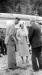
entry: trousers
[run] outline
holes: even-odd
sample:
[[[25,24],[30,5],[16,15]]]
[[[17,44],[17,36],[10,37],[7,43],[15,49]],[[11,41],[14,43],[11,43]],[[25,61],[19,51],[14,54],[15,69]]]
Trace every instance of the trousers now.
[[[38,69],[42,69],[42,52],[41,47],[36,47],[38,48],[32,48],[32,64],[33,70],[37,71]],[[38,63],[37,65],[37,61],[38,59]],[[39,63],[39,67],[38,65]]]

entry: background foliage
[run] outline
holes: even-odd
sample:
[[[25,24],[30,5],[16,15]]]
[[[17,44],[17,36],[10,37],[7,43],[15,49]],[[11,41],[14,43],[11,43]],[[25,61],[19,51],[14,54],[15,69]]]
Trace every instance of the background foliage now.
[[[38,15],[42,16],[42,0],[0,0],[0,13],[3,13],[1,12],[6,13],[18,13],[27,14]]]

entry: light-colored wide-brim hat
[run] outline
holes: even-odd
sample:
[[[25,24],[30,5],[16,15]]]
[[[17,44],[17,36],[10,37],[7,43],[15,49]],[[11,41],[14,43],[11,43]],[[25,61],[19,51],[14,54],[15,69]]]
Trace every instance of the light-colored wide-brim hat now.
[[[15,27],[16,28],[20,28],[20,25],[23,25],[24,27],[25,22],[24,21],[20,21]]]

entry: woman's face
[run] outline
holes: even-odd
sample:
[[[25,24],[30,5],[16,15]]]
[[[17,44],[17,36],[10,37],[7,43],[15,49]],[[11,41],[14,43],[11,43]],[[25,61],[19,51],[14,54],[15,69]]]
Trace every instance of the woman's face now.
[[[20,26],[22,30],[24,27],[24,25],[22,24]]]

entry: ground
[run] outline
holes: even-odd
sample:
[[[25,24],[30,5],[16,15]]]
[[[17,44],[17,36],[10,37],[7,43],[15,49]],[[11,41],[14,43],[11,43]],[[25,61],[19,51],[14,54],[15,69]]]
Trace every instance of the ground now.
[[[33,72],[32,67],[31,65],[28,65],[27,68],[24,69],[20,68],[13,70],[7,70],[8,66],[7,61],[8,63],[7,58],[9,56],[6,55],[1,57],[0,58],[0,75],[38,75],[36,74],[41,75],[42,75],[42,71],[41,70],[37,72]],[[23,64],[22,67],[24,67]],[[19,59],[19,58],[18,57],[18,59]]]

